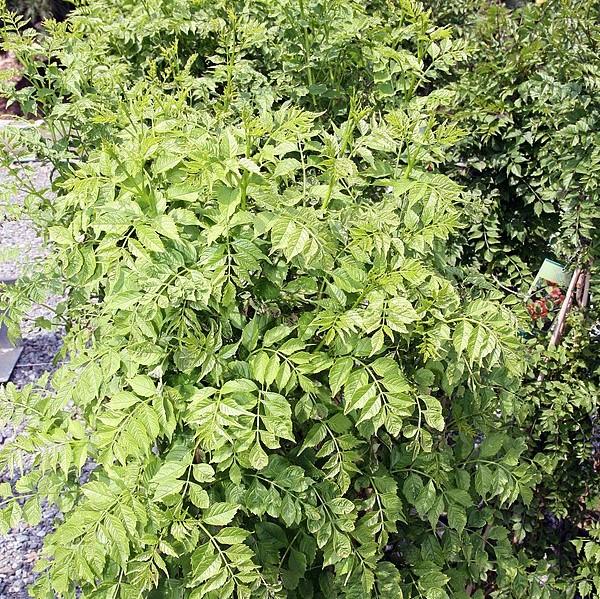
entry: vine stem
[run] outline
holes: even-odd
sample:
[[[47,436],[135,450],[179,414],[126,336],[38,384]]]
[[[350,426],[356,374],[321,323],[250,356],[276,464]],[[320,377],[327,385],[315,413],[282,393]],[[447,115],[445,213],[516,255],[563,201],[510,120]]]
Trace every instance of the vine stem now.
[[[309,87],[313,85],[313,78],[312,69],[310,63],[309,53],[310,49],[310,43],[308,30],[306,22],[306,14],[304,0],[299,0],[299,4],[301,15],[303,22],[302,26],[303,30],[304,44],[304,51],[305,67],[307,71],[307,75]],[[312,95],[313,96],[312,92],[308,92]],[[313,105],[314,103],[314,96],[313,98]]]

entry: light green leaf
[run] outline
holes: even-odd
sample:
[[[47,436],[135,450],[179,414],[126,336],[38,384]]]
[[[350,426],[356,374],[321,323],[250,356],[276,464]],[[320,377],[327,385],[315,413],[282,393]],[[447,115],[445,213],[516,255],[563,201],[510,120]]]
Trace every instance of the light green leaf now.
[[[158,234],[151,228],[147,225],[139,224],[135,226],[137,237],[141,244],[148,250],[156,252],[163,252],[165,248]]]
[[[188,491],[190,499],[195,506],[201,509],[205,509],[209,507],[210,503],[208,493],[198,485],[190,482],[188,485]]]
[[[461,506],[451,503],[448,507],[448,523],[450,527],[454,529],[460,534],[462,533],[467,523],[467,515],[465,509]]]
[[[243,543],[250,534],[250,532],[236,527],[228,527],[221,530],[215,537],[218,542],[223,544],[232,545]]]
[[[259,443],[255,443],[250,450],[248,457],[250,464],[253,468],[257,470],[261,470],[267,466],[268,462],[268,457],[267,455]]]
[[[354,360],[350,357],[344,357],[336,360],[329,372],[329,384],[332,397],[335,397],[346,383],[354,365]]]
[[[225,502],[221,502],[212,504],[209,509],[204,512],[203,516],[203,520],[205,524],[217,526],[224,526],[230,523],[235,516],[240,506]]]
[[[108,404],[109,408],[113,410],[124,410],[139,402],[141,400],[136,395],[128,391],[119,391],[113,395]]]
[[[128,381],[133,390],[136,394],[142,397],[150,397],[156,394],[157,392],[155,385],[151,378],[146,375],[137,375]]]
[[[270,347],[276,343],[280,341],[289,335],[294,329],[286,325],[279,325],[265,332],[263,343],[263,347]]]
[[[480,457],[487,459],[496,456],[502,447],[506,438],[506,434],[499,432],[491,433],[486,436],[480,446],[479,453]]]

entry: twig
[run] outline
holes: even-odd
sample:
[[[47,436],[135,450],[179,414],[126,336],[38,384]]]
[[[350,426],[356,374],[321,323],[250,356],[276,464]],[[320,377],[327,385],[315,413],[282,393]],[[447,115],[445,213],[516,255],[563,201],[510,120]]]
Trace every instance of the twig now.
[[[576,291],[576,301],[577,305],[581,307],[582,303],[582,299],[583,291],[585,285],[585,281],[587,277],[587,274],[584,270],[581,274],[577,282]]]
[[[483,531],[482,536],[484,546],[492,528],[492,523],[488,523]],[[467,586],[465,590],[467,596],[471,597],[475,589],[475,582],[470,582]]]
[[[521,299],[525,300],[529,297],[525,294],[521,293],[510,288],[501,283],[501,282],[496,276],[492,274],[492,277],[497,286],[508,293],[512,294]]]
[[[48,361],[50,362],[29,363],[21,364],[16,364],[15,369],[34,367],[60,365],[60,363],[56,364],[55,365],[53,361]]]

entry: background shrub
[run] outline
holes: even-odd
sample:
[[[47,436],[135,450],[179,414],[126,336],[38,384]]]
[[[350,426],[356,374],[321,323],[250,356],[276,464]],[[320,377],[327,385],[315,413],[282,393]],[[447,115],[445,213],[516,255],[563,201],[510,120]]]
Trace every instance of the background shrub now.
[[[48,18],[54,18],[60,20],[65,18],[72,6],[71,2],[60,0],[6,0],[5,4],[8,10],[16,13],[29,20],[32,24],[36,24]]]
[[[536,265],[552,254],[560,260],[570,262],[576,256],[587,262],[597,256],[598,196],[598,71],[599,67],[597,18],[600,13],[599,2],[551,1],[531,4],[517,10],[510,10],[500,5],[479,2],[470,17],[465,18],[463,30],[471,45],[472,55],[456,76],[456,88],[460,101],[456,115],[470,135],[465,138],[450,170],[481,197],[481,218],[469,231],[469,238],[479,242],[466,245],[471,258],[488,272],[502,270],[510,277],[519,278],[522,264]]]
[[[598,21],[599,3],[570,1],[529,3],[516,10],[491,2],[433,4],[435,18],[454,21],[469,43],[471,56],[452,74],[459,99],[454,113],[469,134],[462,141],[456,154],[444,168],[473,192],[476,206],[460,260],[515,291],[525,292],[544,257],[553,257],[572,268],[578,263],[592,270],[592,297],[597,297],[598,205]],[[524,546],[533,551],[535,559],[555,557],[558,568],[567,583],[565,593],[574,593],[578,583],[582,597],[595,593],[591,577],[597,570],[582,553],[580,562],[572,538],[593,535],[587,545],[589,556],[595,553],[594,529],[598,504],[597,404],[599,395],[598,340],[590,331],[599,318],[595,309],[587,314],[574,314],[563,349],[547,352],[548,334],[538,329],[529,343],[531,368],[522,391],[526,399],[520,406],[518,424],[531,434],[530,456],[543,467],[543,477],[522,525],[531,533]],[[536,381],[541,370],[546,378],[542,384]]]

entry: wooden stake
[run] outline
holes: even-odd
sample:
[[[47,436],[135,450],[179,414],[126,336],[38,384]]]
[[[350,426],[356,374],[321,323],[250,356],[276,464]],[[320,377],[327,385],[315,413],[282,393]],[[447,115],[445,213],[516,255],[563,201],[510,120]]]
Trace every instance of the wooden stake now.
[[[581,305],[582,309],[586,309],[588,304],[589,298],[589,291],[591,279],[591,270],[589,270],[584,273],[585,277],[583,288],[582,298]]]
[[[557,317],[549,344],[547,349],[551,349],[559,345],[563,335],[566,318],[571,307],[574,293],[579,279],[582,273],[582,269],[578,267],[575,271],[572,277],[564,300],[559,313]],[[544,379],[544,373],[539,373],[537,381],[541,383]]]
[[[556,347],[560,342],[564,331],[564,327],[568,313],[573,303],[573,296],[576,285],[582,273],[581,269],[577,268],[574,273],[572,278],[566,295],[560,310],[554,330],[550,341],[549,348]]]

